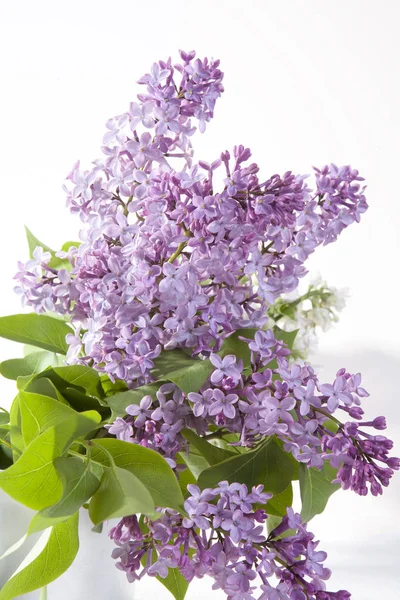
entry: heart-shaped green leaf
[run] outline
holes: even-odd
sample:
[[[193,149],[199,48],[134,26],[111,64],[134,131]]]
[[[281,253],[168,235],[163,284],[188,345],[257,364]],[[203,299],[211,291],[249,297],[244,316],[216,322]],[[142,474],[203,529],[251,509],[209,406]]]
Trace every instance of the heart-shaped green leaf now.
[[[93,440],[92,453],[93,460],[104,462],[104,454],[100,449],[105,449],[112,457],[116,466],[127,470],[138,478],[150,493],[156,506],[167,507],[178,509],[183,505],[183,497],[176,476],[164,458],[156,452],[150,449],[137,444],[133,444],[121,440],[111,439]]]
[[[155,511],[154,502],[149,492],[139,479],[128,470],[112,465],[105,470],[99,488],[92,498],[89,505],[89,514],[92,521],[95,525],[107,519],[118,517],[122,517],[138,513],[153,515]]]
[[[302,504],[301,516],[305,522],[311,520],[314,516],[323,512],[331,495],[340,488],[340,484],[333,484],[332,482],[336,477],[337,471],[328,464],[330,463],[325,463],[322,469],[310,468],[303,464],[300,465],[299,476],[300,489]]]
[[[56,425],[49,428],[37,437],[29,444],[20,458],[6,470],[0,473],[0,487],[14,499],[28,507],[38,510],[48,507],[58,501],[62,493],[62,486],[53,463],[54,459],[63,454],[75,439],[82,437],[92,430],[100,420],[100,416],[96,413],[89,413],[85,416],[75,413]]]
[[[72,333],[72,329],[63,321],[46,315],[31,313],[29,314],[20,314],[0,317],[0,337],[14,341],[39,347],[54,353],[66,354],[69,346],[65,340],[66,335]]]
[[[231,483],[236,482],[245,483],[250,490],[253,485],[263,484],[265,491],[275,494],[281,493],[289,484],[292,478],[294,472],[291,459],[279,446],[273,439],[269,439],[262,443],[258,448],[252,451],[238,455],[213,466],[207,469],[201,473],[198,480],[198,484],[202,489],[210,487],[215,487],[220,481],[227,480]]]
[[[38,589],[52,582],[65,572],[73,562],[78,551],[79,546],[78,529],[78,512],[67,520],[53,527],[46,545],[40,554],[30,563],[24,568],[15,574],[3,587],[0,592],[0,600],[11,600],[16,597]]]
[[[54,460],[54,464],[63,488],[62,496],[56,504],[41,511],[34,516],[29,526],[28,533],[30,534],[41,530],[53,525],[55,520],[59,519],[63,520],[78,511],[83,504],[89,500],[100,486],[100,482],[103,472],[103,468],[99,465],[90,461],[85,462],[78,457],[59,457]]]

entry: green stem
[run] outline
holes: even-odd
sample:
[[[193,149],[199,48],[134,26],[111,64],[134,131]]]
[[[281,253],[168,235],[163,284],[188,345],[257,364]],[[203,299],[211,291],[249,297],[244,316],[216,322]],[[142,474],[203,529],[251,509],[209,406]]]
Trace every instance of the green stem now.
[[[268,252],[269,248],[273,246],[274,242],[270,242],[266,247],[262,248],[261,252],[263,256],[265,254]]]
[[[276,323],[280,319],[286,316],[285,310],[289,307],[295,307],[304,301],[310,299],[315,296],[317,297],[321,297],[323,293],[320,289],[310,289],[301,296],[295,300],[291,302],[287,302],[280,306],[274,309],[274,306],[271,307],[271,311],[270,315]],[[274,316],[274,310],[284,310],[281,314]]]
[[[167,261],[169,263],[173,263],[174,261],[181,253],[186,246],[187,245],[187,241],[184,241],[179,244],[176,251],[175,251]]]
[[[132,201],[133,197],[133,195],[130,195],[126,203],[123,203],[121,199],[121,201],[124,207],[123,213],[124,211],[124,216],[128,216],[129,213],[128,208],[129,203]]]
[[[108,431],[108,430],[103,427],[100,429],[99,429],[92,439],[100,439],[108,437],[110,435]]]
[[[169,263],[173,263],[175,259],[179,256],[188,243],[187,239],[179,244],[176,250],[167,261]],[[189,238],[192,237],[190,230],[186,229],[186,228],[182,222],[180,225],[184,231],[184,235]]]
[[[20,456],[21,454],[21,453],[18,449],[14,447],[9,443],[4,440],[5,439],[0,439],[0,445],[3,445],[7,447],[11,450],[15,452],[19,453]]]
[[[223,436],[228,434],[227,433],[229,432],[217,431],[203,437],[207,440],[212,439],[223,439]]]
[[[97,445],[95,441],[89,440],[88,441],[84,440],[83,441],[84,445],[87,446],[89,452],[89,447],[93,445],[102,452],[106,455],[111,467],[116,467],[116,465],[114,459],[112,455],[107,449],[100,445]],[[91,458],[92,462],[99,462],[92,459]],[[104,463],[98,463],[101,464],[104,468]]]
[[[84,462],[86,461],[87,455],[85,454],[80,453],[69,449],[68,454],[76,457],[80,459]]]
[[[315,407],[312,405],[310,405],[314,412],[318,412],[321,414],[322,414],[328,418],[333,421],[340,426],[343,426],[342,422],[340,421],[331,414],[323,409]]]

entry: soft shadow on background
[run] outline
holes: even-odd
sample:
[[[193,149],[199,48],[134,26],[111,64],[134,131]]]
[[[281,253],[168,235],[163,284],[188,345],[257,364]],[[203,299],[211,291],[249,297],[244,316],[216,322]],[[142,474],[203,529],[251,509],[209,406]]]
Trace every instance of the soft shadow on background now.
[[[326,512],[312,520],[310,528],[321,541],[321,548],[329,553],[326,566],[332,570],[330,590],[349,589],[353,600],[375,600],[382,595],[383,588],[385,598],[396,599],[398,592],[400,553],[400,521],[397,517],[400,504],[400,475],[396,474],[390,486],[380,498],[366,497],[362,498],[350,491],[339,491],[330,498]],[[106,531],[100,535],[90,532],[91,524],[86,514],[81,510],[80,538],[81,544],[78,556],[69,571],[48,587],[48,600],[80,600],[84,598],[102,600],[147,600],[150,595],[157,600],[170,597],[158,582],[147,577],[134,586],[128,584],[123,573],[116,570],[110,555],[114,546],[107,536]],[[388,436],[397,441],[395,454],[400,454],[400,438],[398,376],[400,365],[400,359],[372,350],[355,348],[350,354],[341,352],[339,356],[317,353],[314,362],[319,364],[318,370],[321,381],[331,381],[339,368],[345,365],[350,372],[362,371],[363,383],[371,395],[363,401],[367,418],[385,414],[389,423]],[[33,512],[16,504],[4,494],[0,492],[0,554],[24,534]],[[213,600],[225,600],[226,596],[220,592],[211,590],[211,581],[206,578],[202,580],[195,580],[189,588],[186,600],[201,600],[207,596]],[[4,583],[23,558],[21,550],[0,563],[0,586]],[[33,600],[39,596],[37,591],[20,597]]]

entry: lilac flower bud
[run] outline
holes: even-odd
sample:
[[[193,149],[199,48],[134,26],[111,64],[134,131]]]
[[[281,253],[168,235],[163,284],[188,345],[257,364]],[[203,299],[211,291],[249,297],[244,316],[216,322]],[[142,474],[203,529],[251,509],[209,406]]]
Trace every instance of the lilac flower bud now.
[[[381,417],[377,417],[372,421],[372,425],[375,429],[382,430],[386,429],[387,425],[386,424],[386,420],[384,416],[379,416]]]
[[[348,409],[348,412],[351,417],[357,419],[361,419],[364,414],[364,412],[361,408],[357,406],[353,406]]]

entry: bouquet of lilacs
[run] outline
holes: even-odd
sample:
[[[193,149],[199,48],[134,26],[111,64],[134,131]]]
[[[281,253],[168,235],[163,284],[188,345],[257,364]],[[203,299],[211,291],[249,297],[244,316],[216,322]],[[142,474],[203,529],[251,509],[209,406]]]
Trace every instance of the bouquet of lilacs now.
[[[138,81],[144,88],[127,112],[109,120],[103,140],[103,158],[95,161],[91,170],[82,170],[78,162],[69,174],[65,188],[68,206],[83,222],[79,242],[68,242],[56,253],[27,232],[32,259],[19,265],[17,292],[34,312],[0,318],[0,336],[26,344],[25,357],[4,361],[0,366],[2,375],[17,381],[18,393],[9,412],[0,412],[0,487],[14,499],[36,511],[27,534],[48,530],[47,545],[34,560],[10,579],[0,592],[0,600],[5,600],[47,585],[70,566],[78,550],[78,513],[87,508],[96,533],[105,525],[115,543],[113,557],[130,582],[146,576],[157,577],[177,600],[183,600],[189,581],[207,576],[231,600],[347,600],[350,592],[329,590],[330,570],[307,522],[324,509],[330,495],[341,487],[361,495],[379,495],[400,465],[400,460],[389,455],[393,443],[380,433],[387,427],[383,416],[364,418],[361,376],[340,368],[333,382],[321,382],[311,365],[304,361],[308,345],[303,334],[336,319],[338,295],[324,284],[312,284],[304,294],[297,293],[308,256],[319,246],[334,242],[345,227],[359,221],[367,206],[358,170],[332,165],[315,169],[315,182],[290,172],[265,178],[251,158],[251,150],[239,145],[209,162],[194,163],[191,138],[197,127],[204,132],[223,89],[219,61],[198,60],[193,52],[180,52],[180,64],[160,60]],[[299,485],[302,505],[300,514],[292,509],[293,485]],[[106,522],[115,517],[121,520],[111,528]]]

